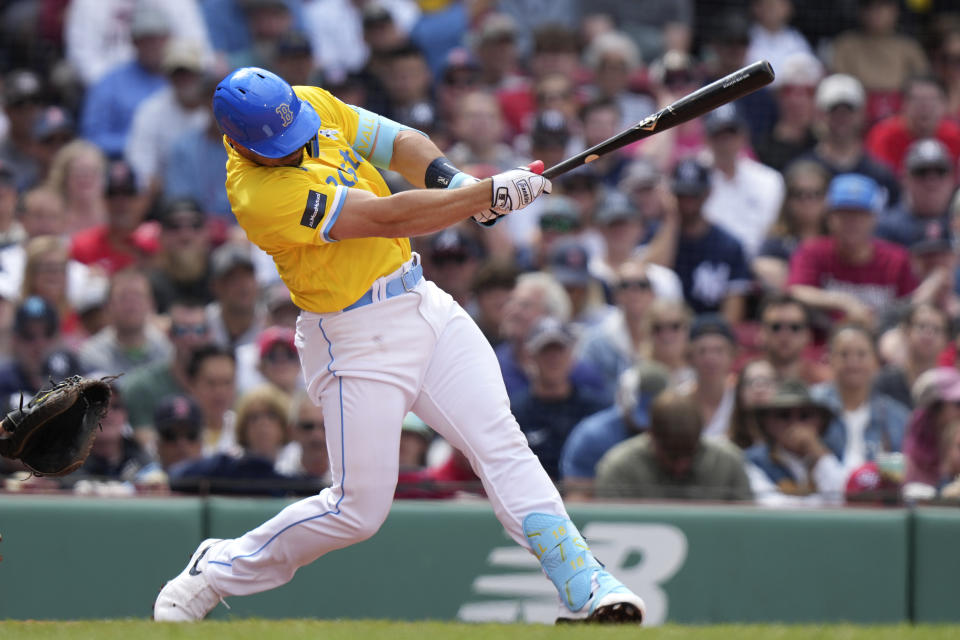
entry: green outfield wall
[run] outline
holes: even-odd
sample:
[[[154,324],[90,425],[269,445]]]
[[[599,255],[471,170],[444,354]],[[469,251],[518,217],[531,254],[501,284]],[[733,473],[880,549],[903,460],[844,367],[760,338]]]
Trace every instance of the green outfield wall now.
[[[783,622],[838,622],[879,623],[960,621],[957,580],[960,575],[960,511],[943,509],[850,509],[831,511],[779,511],[727,506],[604,505],[575,506],[570,513],[600,560],[647,601],[650,623]],[[229,600],[231,611],[219,606],[213,617],[285,617],[438,619],[551,622],[557,610],[552,585],[540,574],[537,562],[506,535],[485,502],[398,502],[381,531],[369,541],[330,554],[300,570],[291,583],[271,592]],[[282,500],[167,498],[108,499],[0,495],[0,619],[64,619],[147,616],[162,582],[180,571],[201,538],[235,536],[271,517],[288,502]]]

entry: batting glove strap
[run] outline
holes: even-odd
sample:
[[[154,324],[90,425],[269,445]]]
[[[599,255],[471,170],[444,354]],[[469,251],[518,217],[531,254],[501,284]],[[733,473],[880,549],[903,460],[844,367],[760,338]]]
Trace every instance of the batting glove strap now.
[[[593,574],[602,567],[593,556],[581,534],[571,520],[558,516],[533,512],[523,520],[523,530],[532,549],[547,576],[554,584],[568,609],[577,611],[584,607],[591,595]]]
[[[551,184],[549,180],[524,168],[518,168],[492,176],[491,210],[498,214],[506,214],[523,209],[544,192],[549,193],[551,189]]]

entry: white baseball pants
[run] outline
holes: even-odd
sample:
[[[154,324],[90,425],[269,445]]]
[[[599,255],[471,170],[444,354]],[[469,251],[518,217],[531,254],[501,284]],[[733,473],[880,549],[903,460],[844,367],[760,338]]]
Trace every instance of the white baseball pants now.
[[[330,551],[367,539],[377,531],[388,515],[397,481],[401,421],[410,409],[467,456],[483,484],[499,520],[517,543],[528,549],[522,529],[523,518],[532,511],[568,517],[558,492],[529,447],[510,410],[509,402],[495,354],[475,323],[452,298],[429,281],[421,280],[411,292],[382,300],[388,275],[373,285],[374,303],[348,311],[323,314],[302,312],[298,323],[297,340],[309,395],[321,403],[325,421],[333,485],[317,495],[296,502],[245,535],[212,547],[206,564],[205,577],[222,596],[245,595],[270,589],[290,581],[296,570]]]

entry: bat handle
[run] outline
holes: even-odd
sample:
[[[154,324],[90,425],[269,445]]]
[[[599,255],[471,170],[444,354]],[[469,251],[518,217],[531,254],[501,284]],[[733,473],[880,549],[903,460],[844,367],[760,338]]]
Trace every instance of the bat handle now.
[[[530,171],[537,174],[542,174],[545,166],[543,160],[535,160],[528,165],[529,172]]]

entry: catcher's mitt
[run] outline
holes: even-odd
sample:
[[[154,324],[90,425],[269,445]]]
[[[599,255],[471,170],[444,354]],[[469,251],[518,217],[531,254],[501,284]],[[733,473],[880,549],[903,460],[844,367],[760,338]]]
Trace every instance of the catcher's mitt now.
[[[39,392],[28,404],[8,413],[0,423],[6,433],[0,436],[0,455],[13,459],[19,459],[37,476],[59,476],[68,474],[81,466],[89,453],[96,435],[95,431],[108,409],[111,392],[109,382],[117,376],[94,379],[72,376],[54,385],[51,389]]]

